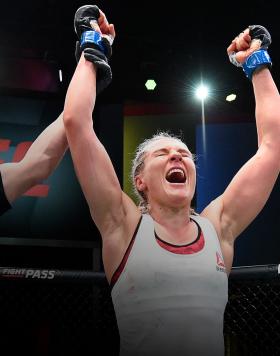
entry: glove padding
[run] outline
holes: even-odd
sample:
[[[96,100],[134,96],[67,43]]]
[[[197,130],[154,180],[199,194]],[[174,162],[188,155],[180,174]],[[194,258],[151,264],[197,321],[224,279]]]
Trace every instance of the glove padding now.
[[[271,36],[268,30],[264,27],[260,25],[250,25],[249,27],[248,25],[249,31],[249,35],[251,36],[251,40],[259,40],[260,42],[260,49],[264,49],[267,50],[272,41]]]
[[[74,21],[74,28],[77,35],[80,41],[83,32],[89,30],[93,30],[92,26],[91,25],[91,21],[99,22],[98,21],[99,16],[100,18],[100,13],[99,8],[95,5],[84,5],[77,10],[75,14]]]
[[[86,48],[83,50],[85,59],[95,64],[97,70],[96,87],[96,94],[98,94],[108,86],[112,80],[112,74],[110,65],[108,63],[107,57],[99,50],[95,48]],[[76,56],[77,62],[79,59],[81,54],[80,45],[80,44],[77,40],[76,45]]]

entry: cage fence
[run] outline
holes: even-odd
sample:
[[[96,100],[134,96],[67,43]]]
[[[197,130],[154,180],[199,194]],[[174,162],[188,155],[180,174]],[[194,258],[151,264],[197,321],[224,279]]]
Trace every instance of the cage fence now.
[[[99,355],[102,349],[102,354],[117,356],[119,351],[119,335],[109,288],[103,272],[30,269],[14,267],[0,267],[0,339],[1,355],[6,356],[17,355],[27,352],[29,356],[83,355]],[[225,311],[224,324],[225,356],[272,356],[280,355],[280,282],[278,265],[264,265],[233,268],[229,281],[229,300]]]

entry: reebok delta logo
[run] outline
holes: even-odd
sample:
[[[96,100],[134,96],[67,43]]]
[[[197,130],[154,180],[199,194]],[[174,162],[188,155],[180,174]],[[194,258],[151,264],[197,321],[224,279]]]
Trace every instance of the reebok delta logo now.
[[[222,272],[226,272],[226,268],[222,257],[220,253],[216,251],[216,270]]]

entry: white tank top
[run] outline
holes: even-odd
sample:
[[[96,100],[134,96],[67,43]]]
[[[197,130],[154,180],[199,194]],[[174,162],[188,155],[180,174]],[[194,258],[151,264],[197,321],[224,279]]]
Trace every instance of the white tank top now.
[[[154,222],[150,215],[143,215],[129,248],[129,255],[124,256],[125,264],[112,290],[112,297],[120,335],[120,356],[178,356],[182,355],[187,356],[217,356],[224,355],[223,322],[224,312],[228,297],[228,282],[219,241],[213,225],[205,218],[198,216],[190,216],[199,226],[199,235],[196,241],[188,246],[190,252],[186,254],[172,252],[161,246],[155,236]]]

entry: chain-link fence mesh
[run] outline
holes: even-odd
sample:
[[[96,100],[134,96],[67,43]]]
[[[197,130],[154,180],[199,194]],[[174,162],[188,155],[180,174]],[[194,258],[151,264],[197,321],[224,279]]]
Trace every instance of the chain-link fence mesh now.
[[[234,277],[229,279],[229,301],[225,313],[224,334],[225,336],[226,356],[264,356],[268,355],[273,356],[280,356],[280,280],[278,273],[277,266],[269,265],[265,266],[248,267],[239,270]]]
[[[6,356],[26,354],[30,356],[57,356],[118,355],[119,345],[119,337],[109,289],[103,275],[90,272],[66,272],[56,271],[52,279],[43,279],[47,274],[39,270],[28,274],[25,270],[17,275],[5,272],[12,270],[0,268],[0,348],[1,356]],[[247,273],[230,278],[229,285],[229,302],[226,309],[224,330],[225,340],[225,356],[261,355],[280,356],[280,283],[277,272],[267,278],[258,278],[259,274],[253,276]]]
[[[0,280],[0,356],[8,356],[25,354],[29,356],[71,356],[118,355],[119,340],[115,317],[110,297],[110,292],[106,283],[94,283],[94,278],[87,278],[86,273],[56,280],[20,278]]]

